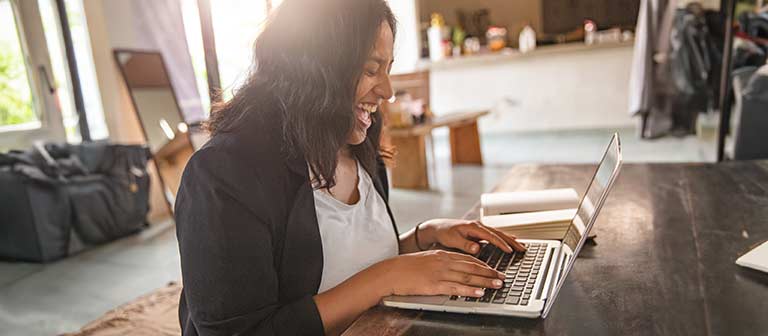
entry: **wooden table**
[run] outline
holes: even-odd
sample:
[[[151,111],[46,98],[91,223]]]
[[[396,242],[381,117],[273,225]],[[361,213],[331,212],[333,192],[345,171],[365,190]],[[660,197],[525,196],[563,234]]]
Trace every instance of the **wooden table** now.
[[[735,259],[750,248],[768,239],[768,161],[748,161],[717,164],[626,164],[594,227],[597,245],[584,247],[547,320],[414,311],[377,307],[363,314],[344,335],[495,335],[504,334],[539,335],[768,335],[768,274],[734,265]],[[583,191],[594,169],[593,165],[571,165],[547,166],[523,165],[515,167],[496,189],[500,191],[568,187]],[[476,206],[467,214],[467,218],[478,218]]]
[[[452,164],[483,164],[477,121],[481,117],[489,113],[488,111],[477,111],[475,112],[460,112],[438,117],[423,124],[405,128],[389,128],[386,132],[391,138],[396,151],[395,164],[392,170],[392,183],[394,188],[429,189],[429,181],[427,165],[427,155],[426,138],[430,136],[432,130],[441,127],[449,127]]]

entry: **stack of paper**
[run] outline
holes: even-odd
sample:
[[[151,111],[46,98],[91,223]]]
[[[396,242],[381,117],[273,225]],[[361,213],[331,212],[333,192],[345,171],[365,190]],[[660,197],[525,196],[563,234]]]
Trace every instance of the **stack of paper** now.
[[[481,220],[484,224],[520,238],[531,239],[562,239],[571,221],[575,215],[579,200],[578,195],[574,189],[548,189],[550,190],[527,191],[483,194],[481,198]]]

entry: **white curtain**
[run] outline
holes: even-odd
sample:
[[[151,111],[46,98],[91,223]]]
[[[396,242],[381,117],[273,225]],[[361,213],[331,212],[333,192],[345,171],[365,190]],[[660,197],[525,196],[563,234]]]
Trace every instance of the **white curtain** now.
[[[164,59],[183,116],[186,122],[192,123],[204,120],[205,116],[197,85],[184,29],[180,0],[129,0],[129,12],[124,15],[131,15],[132,42],[125,46],[115,45],[114,48],[136,48],[160,51]],[[123,0],[110,0],[114,1],[125,1]]]

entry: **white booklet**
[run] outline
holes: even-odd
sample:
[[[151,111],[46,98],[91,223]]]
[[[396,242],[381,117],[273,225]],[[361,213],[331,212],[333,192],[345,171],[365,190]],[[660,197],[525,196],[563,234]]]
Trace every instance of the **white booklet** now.
[[[562,239],[571,221],[575,215],[579,200],[578,194],[573,188],[493,193],[486,193],[481,196],[481,220],[484,224],[520,238],[531,239]]]
[[[753,269],[768,273],[768,240],[757,247],[753,249],[747,253],[743,255],[736,260],[736,264],[745,267],[753,268]]]

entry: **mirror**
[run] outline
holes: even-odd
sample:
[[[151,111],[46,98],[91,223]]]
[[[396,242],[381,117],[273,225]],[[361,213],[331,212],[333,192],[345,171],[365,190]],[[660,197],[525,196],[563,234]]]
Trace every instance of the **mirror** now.
[[[162,56],[159,52],[128,50],[115,50],[114,55],[128,89],[147,144],[153,155],[153,160],[159,173],[160,185],[171,212],[179,186],[183,169],[194,150],[189,134],[189,127],[182,115]]]

